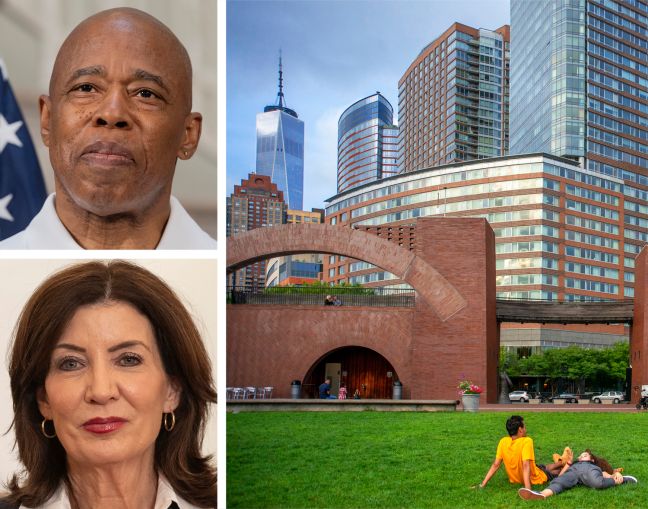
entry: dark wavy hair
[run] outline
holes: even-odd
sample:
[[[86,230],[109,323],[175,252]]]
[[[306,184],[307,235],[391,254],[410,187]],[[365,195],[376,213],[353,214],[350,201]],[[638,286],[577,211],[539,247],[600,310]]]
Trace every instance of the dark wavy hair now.
[[[590,455],[592,459],[592,463],[599,467],[603,471],[613,475],[614,470],[609,462],[605,458],[599,457],[593,454],[590,449],[585,449]]]
[[[24,466],[22,475],[14,475],[7,486],[11,492],[6,501],[31,507],[44,504],[63,482],[70,488],[67,472],[66,453],[58,439],[47,439],[41,432],[42,417],[37,404],[37,391],[44,386],[53,350],[64,329],[79,307],[109,301],[124,302],[133,306],[151,322],[166,374],[178,382],[182,390],[179,406],[175,411],[176,423],[173,432],[159,432],[155,446],[155,468],[166,477],[173,488],[181,497],[199,507],[216,507],[216,473],[211,456],[202,456],[201,448],[209,405],[217,400],[209,359],[199,333],[189,313],[174,292],[159,278],[142,267],[125,261],[94,261],[70,266],[52,275],[37,288],[23,309],[15,329],[9,369],[14,415],[13,424],[19,456]]]

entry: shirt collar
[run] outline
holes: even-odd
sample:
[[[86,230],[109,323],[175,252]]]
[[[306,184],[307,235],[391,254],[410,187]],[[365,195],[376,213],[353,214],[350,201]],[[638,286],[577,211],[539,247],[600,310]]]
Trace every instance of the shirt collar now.
[[[165,477],[159,474],[157,492],[154,509],[169,509],[172,503],[175,503],[179,509],[200,509],[177,495]],[[61,484],[53,496],[47,501],[36,509],[71,509],[71,505],[64,484]],[[21,505],[19,509],[29,509],[27,506]],[[216,501],[214,501],[214,508],[216,505]]]
[[[75,240],[65,227],[55,211],[55,194],[50,194],[46,200],[41,210],[33,219],[27,229],[8,240],[11,249],[57,249],[78,250],[83,249]],[[160,240],[156,249],[215,249],[217,245],[215,240],[203,231],[199,227],[175,197],[170,196],[170,215]],[[12,243],[11,239],[20,237],[20,241]]]

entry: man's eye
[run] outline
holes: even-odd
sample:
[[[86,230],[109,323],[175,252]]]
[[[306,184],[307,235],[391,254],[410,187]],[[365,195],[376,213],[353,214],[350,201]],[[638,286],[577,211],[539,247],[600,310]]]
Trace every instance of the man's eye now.
[[[73,90],[82,92],[87,93],[94,91],[94,86],[90,84],[82,84],[77,86],[77,87]]]
[[[140,97],[147,99],[152,98],[156,98],[158,97],[155,93],[148,89],[142,89],[137,91],[137,95]]]

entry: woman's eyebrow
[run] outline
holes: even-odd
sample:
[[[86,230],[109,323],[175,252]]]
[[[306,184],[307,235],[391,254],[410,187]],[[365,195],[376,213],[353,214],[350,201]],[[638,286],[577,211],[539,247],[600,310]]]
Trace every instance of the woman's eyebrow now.
[[[144,342],[137,340],[128,340],[130,341],[125,341],[111,347],[107,351],[111,353],[121,349],[130,348],[136,346],[141,346],[145,348],[150,351],[150,349]]]
[[[118,350],[129,348],[136,346],[141,346],[145,348],[150,351],[150,348],[144,342],[137,340],[127,340],[119,343],[108,348],[108,352],[112,353]],[[80,346],[74,344],[68,343],[61,343],[57,345],[56,344],[55,349],[66,349],[76,351],[81,353],[85,353],[86,349]]]

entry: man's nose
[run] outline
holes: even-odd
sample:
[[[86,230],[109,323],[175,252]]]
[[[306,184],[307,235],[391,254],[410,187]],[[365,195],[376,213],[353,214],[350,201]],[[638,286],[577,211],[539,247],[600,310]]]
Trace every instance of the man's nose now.
[[[118,387],[113,373],[109,368],[100,366],[89,369],[86,375],[86,386],[85,399],[87,403],[105,404],[112,400],[118,399],[119,395]]]
[[[94,125],[100,127],[104,127],[124,129],[130,128],[132,121],[130,116],[128,96],[124,90],[114,89],[106,92],[95,113],[93,120]]]

